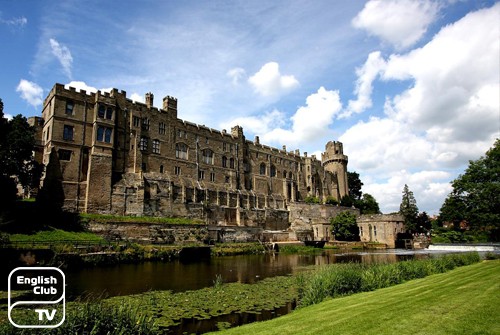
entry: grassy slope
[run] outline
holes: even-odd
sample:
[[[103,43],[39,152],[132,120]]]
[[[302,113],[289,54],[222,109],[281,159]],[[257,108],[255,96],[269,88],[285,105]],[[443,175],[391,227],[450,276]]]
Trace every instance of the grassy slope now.
[[[405,335],[430,334],[434,335],[445,334],[471,335],[476,334],[500,334],[500,260],[484,262],[459,268],[446,273],[434,275],[388,288],[330,300],[298,310],[290,314],[270,321],[251,324],[221,332],[216,334],[295,334],[356,334],[392,334]]]

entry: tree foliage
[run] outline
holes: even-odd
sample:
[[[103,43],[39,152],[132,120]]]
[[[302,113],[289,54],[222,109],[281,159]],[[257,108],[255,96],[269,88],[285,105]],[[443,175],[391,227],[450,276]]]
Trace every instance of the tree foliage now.
[[[363,185],[361,181],[357,172],[347,172],[348,185],[349,191],[349,196],[354,200],[360,200],[362,195],[362,193],[361,189]]]
[[[356,222],[356,215],[347,211],[346,211],[338,214],[338,215],[331,219],[332,229],[333,234],[335,235],[335,239],[345,241],[359,241],[359,229]]]
[[[491,232],[491,238],[495,240],[499,239],[500,219],[500,140],[497,139],[493,147],[488,150],[484,156],[475,161],[470,161],[469,165],[464,174],[456,178],[452,183],[453,190],[448,196],[441,208],[440,213],[440,219],[443,221],[452,222],[456,225],[460,222],[464,220],[468,223],[472,230],[487,230]]]
[[[14,117],[10,120],[4,119],[3,104],[0,98],[0,177],[1,175],[4,183],[9,183],[6,178],[16,176],[22,185],[26,186],[33,182],[33,173],[38,170],[32,156],[35,143],[35,130],[28,124],[27,119],[20,114]]]
[[[367,193],[364,193],[361,200],[358,201],[358,205],[356,207],[360,208],[361,214],[381,214],[381,213],[378,202],[376,200],[373,196]]]
[[[418,213],[419,213],[415,197],[414,198],[413,192],[409,190],[408,184],[405,184],[402,194],[402,201],[400,207],[399,213],[404,217],[406,229],[410,231],[415,231],[417,220]]]

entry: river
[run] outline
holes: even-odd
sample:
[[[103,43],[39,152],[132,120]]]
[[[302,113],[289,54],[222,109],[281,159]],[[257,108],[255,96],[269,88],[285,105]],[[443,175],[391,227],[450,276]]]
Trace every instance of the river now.
[[[337,250],[325,250],[321,253],[316,255],[272,254],[214,257],[209,260],[196,262],[182,262],[178,260],[169,262],[148,262],[137,264],[124,264],[115,266],[87,268],[75,271],[66,271],[67,298],[71,300],[81,296],[102,297],[135,294],[153,290],[170,290],[177,292],[188,290],[194,290],[213,285],[216,278],[219,274],[225,282],[251,283],[268,277],[286,275],[294,273],[308,266],[346,262],[381,263],[395,262],[415,258],[426,258],[433,254],[441,254],[445,252],[422,250],[412,251],[393,249],[364,252],[349,252]]]

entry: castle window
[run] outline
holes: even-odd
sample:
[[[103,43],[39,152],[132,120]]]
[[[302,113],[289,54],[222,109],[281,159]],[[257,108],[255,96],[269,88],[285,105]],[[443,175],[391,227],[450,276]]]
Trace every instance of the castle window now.
[[[176,158],[185,159],[187,160],[188,158],[188,148],[186,144],[182,143],[177,143],[176,146]]]
[[[176,175],[180,175],[181,173],[181,168],[177,166],[175,166],[174,169],[174,174]]]
[[[230,177],[229,176],[225,176],[225,182],[226,184],[230,183]]]
[[[109,120],[111,120],[113,115],[113,109],[110,107],[109,106],[106,110],[105,118]]]
[[[227,166],[227,158],[228,157],[224,156],[222,158],[222,167],[226,168]]]
[[[260,163],[260,175],[266,175],[266,166],[263,162],[261,165]]]
[[[289,178],[292,179],[293,179],[293,174],[290,170],[289,174]]]
[[[210,173],[210,180],[211,182],[215,182],[215,173],[211,172],[213,173]]]
[[[63,132],[63,139],[68,141],[72,141],[74,138],[74,126],[64,125]]]
[[[160,165],[159,172],[162,173],[164,172],[164,166],[162,165]]]
[[[152,145],[152,149],[153,153],[158,154],[160,154],[160,141],[158,139],[154,139],[156,140],[153,140]]]
[[[66,103],[66,106],[65,113],[69,115],[73,115],[74,107],[74,102],[70,100],[69,99]]]
[[[233,169],[235,168],[234,159],[235,158],[230,158],[230,168]]]
[[[59,160],[64,161],[70,161],[72,152],[73,151],[69,150],[59,149],[58,152],[58,156]]]
[[[201,170],[200,170],[198,174],[199,180],[204,180],[205,176],[205,171]]]
[[[166,134],[166,127],[165,123],[161,122],[159,124],[159,134],[162,135]]]
[[[142,119],[142,130],[148,131],[150,128],[150,120],[146,117]]]
[[[286,178],[287,176],[287,172],[285,171],[283,171],[283,178]]]
[[[112,128],[102,126],[98,126],[97,131],[97,141],[108,143],[111,143]]]
[[[227,145],[224,141],[223,143],[223,151],[226,151],[227,149]]]
[[[202,155],[203,163],[208,164],[213,164],[214,162],[214,152],[209,149],[205,149],[202,151]]]
[[[270,174],[271,177],[276,177],[276,167],[273,165],[271,165]]]
[[[136,116],[133,116],[133,126],[135,127],[139,127],[140,125],[140,118]]]
[[[142,151],[146,151],[148,148],[148,138],[146,137],[141,137],[140,140],[140,150]]]
[[[113,115],[113,110],[111,107],[107,107],[107,109],[105,105],[100,104],[98,108],[98,117],[101,118],[111,120]]]
[[[360,236],[363,236],[363,227],[360,227]]]
[[[376,226],[373,227],[374,231],[373,229],[374,233],[375,238],[377,235],[377,231]]]
[[[105,106],[103,105],[99,105],[98,110],[98,117],[100,118],[104,118],[105,114]]]

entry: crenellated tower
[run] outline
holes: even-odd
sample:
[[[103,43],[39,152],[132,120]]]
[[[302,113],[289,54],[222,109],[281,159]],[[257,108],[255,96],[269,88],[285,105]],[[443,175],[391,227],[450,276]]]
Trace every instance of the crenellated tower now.
[[[348,187],[347,173],[347,169],[348,157],[343,154],[343,143],[336,141],[329,141],[325,147],[325,151],[322,155],[322,164],[325,170],[335,175],[337,180],[337,186],[338,194],[337,199],[339,200],[343,197],[349,194]]]

